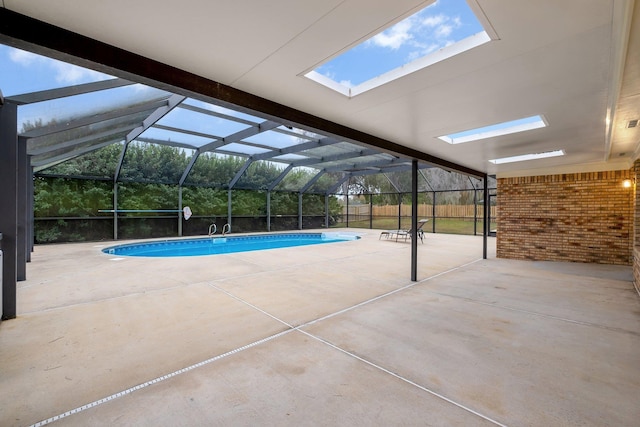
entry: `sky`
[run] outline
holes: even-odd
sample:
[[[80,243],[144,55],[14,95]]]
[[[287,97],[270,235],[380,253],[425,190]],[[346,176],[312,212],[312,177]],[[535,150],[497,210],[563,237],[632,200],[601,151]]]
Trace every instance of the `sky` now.
[[[0,45],[0,89],[5,97],[110,79],[114,77],[105,74],[7,46]],[[42,103],[21,106],[18,110],[18,129],[21,129],[22,122],[40,119],[46,123],[50,118],[67,119],[79,115],[107,110],[123,104],[130,103],[135,99],[146,99],[160,96],[161,92],[141,85],[111,89],[112,96],[107,98],[96,93],[75,96],[67,99],[63,98]]]
[[[108,79],[113,77],[98,72],[51,59],[25,51],[14,49],[0,44],[0,88],[5,96],[15,95],[43,90]]]
[[[319,67],[315,71],[344,86],[351,88],[371,79],[445,47],[484,30],[482,26],[464,0],[439,0],[428,7],[396,24]]]
[[[544,119],[539,115],[529,117],[506,122],[499,123],[479,128],[467,130],[457,133],[444,136],[440,138],[450,143],[456,143],[467,142],[496,136],[504,134],[514,133],[546,126]]]

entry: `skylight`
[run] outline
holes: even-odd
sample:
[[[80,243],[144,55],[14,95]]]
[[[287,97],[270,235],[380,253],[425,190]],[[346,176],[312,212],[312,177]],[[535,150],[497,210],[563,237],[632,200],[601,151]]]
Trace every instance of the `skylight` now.
[[[305,74],[306,77],[350,97],[354,96],[488,42],[493,38],[487,32],[465,0],[437,0],[425,8],[379,33]],[[469,2],[475,5],[475,0]]]
[[[555,150],[557,151],[542,152],[544,153],[529,154],[521,155],[490,160],[488,161],[494,164],[500,164],[539,159],[553,157],[562,156],[565,154],[564,150]]]
[[[488,138],[506,135],[540,128],[548,126],[546,122],[542,116],[538,115],[521,119],[505,122],[448,135],[437,137],[450,144],[456,144],[469,142]]]

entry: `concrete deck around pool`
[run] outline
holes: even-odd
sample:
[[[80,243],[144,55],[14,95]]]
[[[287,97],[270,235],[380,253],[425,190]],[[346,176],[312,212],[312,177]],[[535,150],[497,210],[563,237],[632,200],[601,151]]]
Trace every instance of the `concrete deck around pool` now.
[[[482,260],[482,237],[426,234],[424,244],[418,243],[419,282],[410,282],[410,243],[379,239],[379,230],[347,230],[363,234],[359,241],[264,251],[186,258],[117,258],[101,253],[97,243],[38,246],[18,291],[18,318],[0,324],[0,426],[25,426],[45,421],[58,425],[189,425],[272,425],[609,426],[637,426],[640,419],[640,299],[631,282],[631,267],[496,260],[494,240],[490,238],[489,260]]]

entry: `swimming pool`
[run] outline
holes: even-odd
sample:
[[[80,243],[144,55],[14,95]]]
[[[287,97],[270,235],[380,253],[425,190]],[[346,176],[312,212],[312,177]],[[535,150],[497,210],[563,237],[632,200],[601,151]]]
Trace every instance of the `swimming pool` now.
[[[210,255],[232,253],[270,249],[329,243],[359,239],[357,235],[342,233],[287,233],[285,234],[271,234],[223,237],[210,237],[187,239],[177,239],[126,244],[111,246],[101,250],[105,253],[110,255],[147,257],[177,257]]]

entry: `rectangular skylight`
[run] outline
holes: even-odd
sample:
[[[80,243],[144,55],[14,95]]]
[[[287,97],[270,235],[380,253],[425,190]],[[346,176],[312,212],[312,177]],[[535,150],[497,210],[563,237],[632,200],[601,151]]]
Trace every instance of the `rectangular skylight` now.
[[[425,8],[366,40],[303,75],[308,78],[348,97],[352,97],[369,90],[488,42],[497,38],[482,11],[475,2],[468,3],[464,0],[436,0]]]
[[[525,118],[496,124],[448,135],[440,136],[438,138],[450,144],[456,144],[463,143],[510,134],[546,127],[547,123],[542,116],[538,115]]]
[[[544,153],[529,154],[521,155],[490,160],[488,161],[494,164],[499,164],[515,162],[531,160],[553,157],[561,156],[565,154],[564,150],[555,150],[557,151],[542,152]]]

